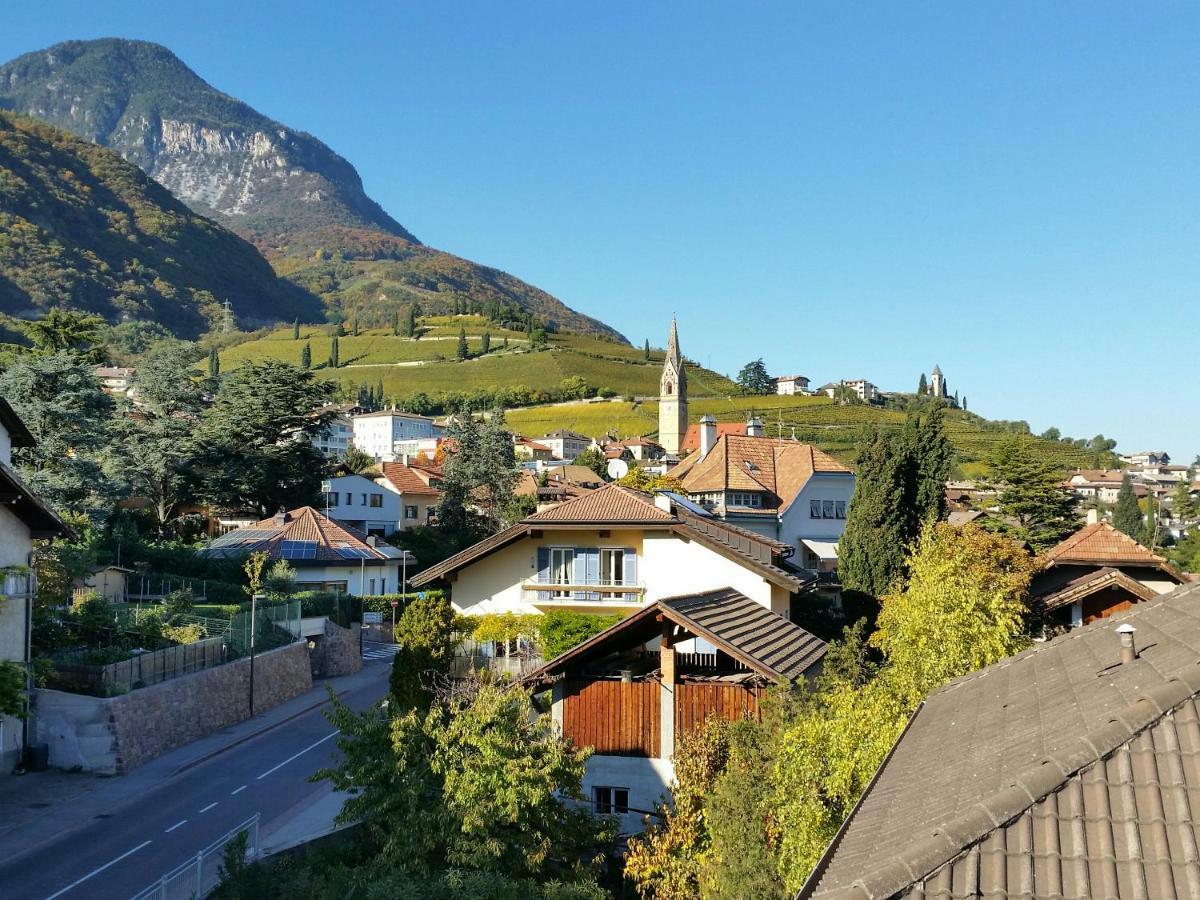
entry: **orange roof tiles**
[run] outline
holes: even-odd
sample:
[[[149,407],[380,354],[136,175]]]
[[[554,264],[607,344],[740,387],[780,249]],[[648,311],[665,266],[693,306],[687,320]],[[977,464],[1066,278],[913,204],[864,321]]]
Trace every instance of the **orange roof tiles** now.
[[[367,559],[384,559],[390,556],[368,543],[366,535],[358,530],[326,516],[307,505],[234,530],[213,540],[208,549],[216,555],[226,555],[255,551],[266,551],[272,559],[286,558],[295,563],[302,563],[306,560],[323,561],[342,561],[349,558],[339,550],[361,551]],[[288,556],[284,551],[283,542],[310,542],[316,545],[312,556]]]
[[[399,462],[384,462],[382,466],[382,476],[402,494],[408,494],[437,496],[441,493],[437,489],[432,487],[409,466]]]
[[[657,507],[648,495],[614,484],[607,485],[528,517],[525,522],[572,522],[637,523],[661,521],[668,522],[676,521],[673,515]]]
[[[699,450],[699,423],[688,426],[680,447],[680,452],[693,452]],[[718,438],[723,435],[729,434],[738,435],[745,435],[747,423],[717,423],[716,426]]]
[[[1043,559],[1049,564],[1121,564],[1155,566],[1164,566],[1167,560],[1151,551],[1107,522],[1096,522],[1079,530],[1043,554]]]
[[[683,490],[689,494],[730,490],[762,492],[765,496],[762,509],[783,510],[792,502],[814,473],[852,473],[850,469],[831,456],[811,445],[789,440],[726,434],[719,437],[716,444],[705,458],[693,453],[667,474],[679,480]]]

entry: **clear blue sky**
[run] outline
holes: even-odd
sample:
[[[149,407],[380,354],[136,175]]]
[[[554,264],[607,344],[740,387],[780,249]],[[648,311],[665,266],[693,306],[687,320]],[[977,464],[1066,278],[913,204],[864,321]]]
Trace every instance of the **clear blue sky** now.
[[[663,344],[671,311],[679,313],[683,352],[725,373],[761,355],[771,371],[827,380],[865,376],[886,389],[909,389],[937,362],[976,412],[1086,437],[1102,430],[1126,450],[1161,447],[1189,460],[1200,448],[1200,7],[1194,3],[857,3],[433,2],[318,4],[298,2],[112,3],[40,1],[7,8],[0,49],[4,59],[69,38],[119,36],[164,42],[206,80],[292,127],[313,132],[356,165],[370,194],[425,242],[510,271],[640,340]]]

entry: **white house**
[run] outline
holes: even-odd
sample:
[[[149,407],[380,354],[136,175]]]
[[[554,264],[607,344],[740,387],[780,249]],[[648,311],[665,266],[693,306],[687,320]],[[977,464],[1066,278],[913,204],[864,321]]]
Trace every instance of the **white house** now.
[[[411,555],[327,516],[312,507],[301,507],[229,532],[216,538],[198,552],[203,555],[226,557],[242,557],[254,552],[266,552],[271,560],[286,560],[296,571],[297,590],[334,590],[356,596],[379,595],[400,592],[402,579],[415,561]]]
[[[331,421],[326,429],[310,438],[314,446],[327,458],[331,460],[339,460],[344,459],[349,448],[353,441],[354,429],[352,420],[346,416],[338,416]]]
[[[392,409],[353,416],[353,442],[358,449],[380,461],[389,462],[405,456],[413,456],[423,452],[431,454],[436,449],[437,441],[444,433],[444,429],[431,418]]]
[[[1170,457],[1168,453],[1164,451],[1150,450],[1127,454],[1121,454],[1120,459],[1130,466],[1135,466],[1166,465],[1170,464]]]
[[[323,511],[327,516],[366,534],[386,537],[396,532],[400,526],[402,513],[400,496],[371,479],[357,474],[346,474],[330,478],[323,482],[324,504]]]
[[[838,386],[848,387],[862,402],[871,403],[878,401],[881,395],[877,386],[864,379],[850,379],[824,385],[819,390],[830,397],[836,397]]]
[[[132,398],[134,391],[134,384],[136,373],[136,369],[132,367],[108,366],[95,366],[92,374],[100,381],[101,389],[110,396],[128,398]]]
[[[663,597],[724,587],[736,589],[750,600],[786,618],[816,580],[815,574],[792,565],[793,548],[690,509],[664,493],[655,496],[610,484],[537,513],[425,571],[411,581],[416,586],[447,580],[454,608],[466,614],[515,612],[534,613],[563,608],[601,614],[632,611]]]
[[[574,459],[594,444],[592,439],[586,436],[567,429],[559,429],[537,439],[537,443],[550,448],[555,458],[569,461]]]
[[[1094,500],[1106,504],[1115,504],[1123,479],[1123,471],[1115,469],[1080,469],[1070,475],[1066,481],[1066,487],[1082,500]]]
[[[856,480],[851,469],[817,448],[797,441],[763,437],[761,425],[755,419],[746,425],[747,435],[719,433],[714,418],[706,415],[700,422],[699,448],[667,473],[679,481],[682,495],[722,521],[757,533],[795,549],[799,566],[822,571],[836,570],[836,545],[843,531]]]
[[[13,447],[33,447],[35,442],[31,434],[7,402],[0,397],[0,488],[4,495],[4,503],[0,504],[0,662],[27,664],[35,585],[31,571],[33,539],[67,536],[71,532],[58,516],[33,492],[24,484],[11,467],[11,451]],[[9,773],[20,760],[26,743],[28,722],[18,718],[0,715],[0,775]]]
[[[802,395],[807,393],[809,389],[810,379],[801,375],[785,375],[773,379],[777,395]]]

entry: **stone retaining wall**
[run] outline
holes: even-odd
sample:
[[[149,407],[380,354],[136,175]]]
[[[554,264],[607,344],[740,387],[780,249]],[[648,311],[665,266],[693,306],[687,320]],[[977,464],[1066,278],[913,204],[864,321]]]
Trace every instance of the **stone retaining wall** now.
[[[362,669],[363,662],[360,650],[360,627],[358,623],[352,623],[350,628],[344,628],[326,618],[323,635],[314,638],[315,648],[311,651],[312,677],[334,677],[356,673]]]
[[[249,700],[250,659],[246,658],[111,698],[100,698],[44,689],[36,691],[36,739],[50,745],[50,766],[109,774],[123,774],[166,752],[250,717]],[[255,712],[262,712],[312,689],[308,647],[303,641],[257,655],[255,662]]]

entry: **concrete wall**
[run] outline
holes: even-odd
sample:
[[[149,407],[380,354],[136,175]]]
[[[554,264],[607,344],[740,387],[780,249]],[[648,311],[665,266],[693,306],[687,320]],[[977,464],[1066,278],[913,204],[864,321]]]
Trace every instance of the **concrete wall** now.
[[[845,502],[848,510],[854,488],[855,480],[853,475],[832,473],[814,473],[787,511],[779,527],[778,540],[799,548],[801,538],[833,542],[838,541],[845,529],[845,519],[815,519],[810,516],[810,500],[832,500]]]
[[[547,531],[541,539],[525,538],[461,570],[450,588],[455,609],[468,614],[499,612],[538,612],[534,592],[525,593],[520,585],[537,577],[537,548],[551,546],[632,548],[638,553],[637,580],[646,587],[645,601],[650,602],[664,597],[730,586],[765,606],[783,614],[788,612],[787,594],[780,589],[775,589],[758,574],[694,541],[686,541],[665,531],[613,530],[610,536],[601,538],[597,531]],[[604,604],[575,604],[572,608],[600,613],[608,612]],[[629,607],[631,602],[608,604],[613,612]]]
[[[639,833],[644,830],[644,813],[632,810],[652,811],[655,803],[669,798],[669,790],[675,776],[673,763],[670,759],[635,757],[594,755],[587,760],[582,785],[584,796],[591,802],[594,786],[607,786],[627,789],[629,793],[628,801],[631,811],[620,816],[620,829],[622,833]]]
[[[322,635],[314,637],[313,641],[315,645],[310,652],[311,671],[314,678],[339,676],[353,674],[361,670],[363,665],[359,644],[360,623],[351,623],[351,628],[344,628],[326,618]]]
[[[297,590],[313,590],[315,585],[326,583],[345,584],[344,592],[354,596],[377,595],[399,593],[401,574],[401,559],[380,561],[368,560],[366,565],[357,564],[340,564],[316,565],[295,560]],[[374,590],[372,591],[372,580],[374,580]]]
[[[36,740],[50,744],[50,766],[68,769],[79,768],[104,774],[123,774],[168,751],[249,718],[249,659],[237,661],[111,698],[99,698],[43,689],[36,691]],[[259,713],[312,689],[308,646],[302,641],[285,647],[259,654],[255,661],[255,710]]]

